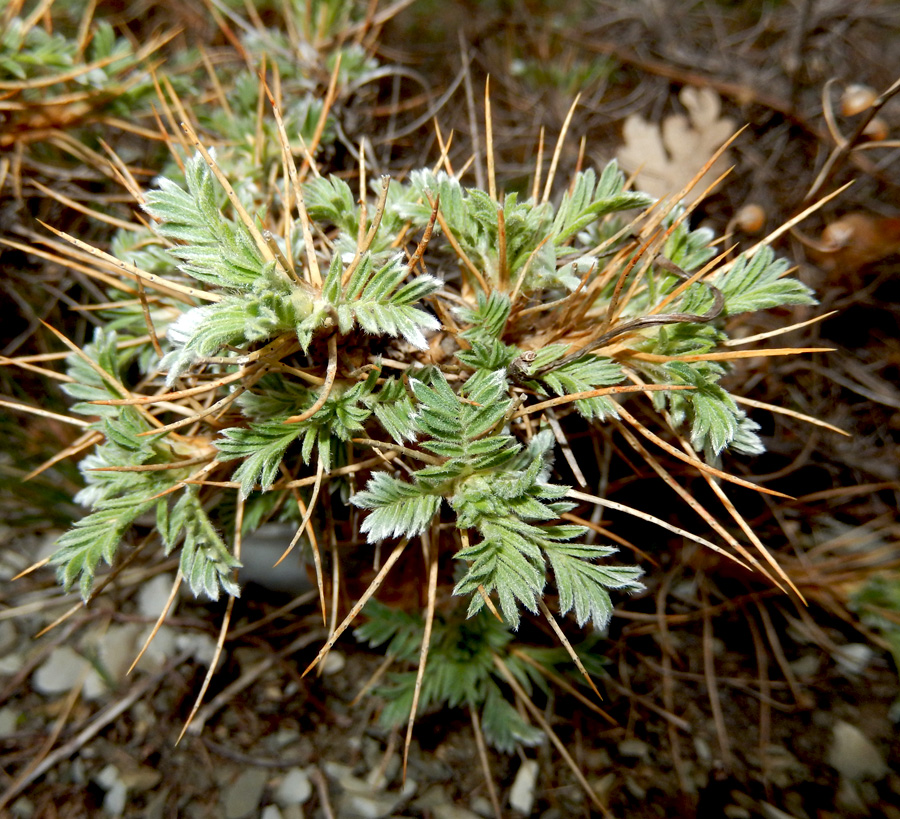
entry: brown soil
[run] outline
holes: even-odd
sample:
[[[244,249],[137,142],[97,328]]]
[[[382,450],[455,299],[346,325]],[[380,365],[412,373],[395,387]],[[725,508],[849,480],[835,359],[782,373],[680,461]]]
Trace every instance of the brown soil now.
[[[823,197],[853,178],[854,184],[774,245],[820,293],[821,308],[774,312],[741,331],[750,335],[835,310],[835,315],[789,336],[792,345],[833,347],[836,351],[793,359],[749,360],[731,376],[749,399],[790,406],[851,433],[849,438],[790,417],[758,413],[769,452],[760,458],[729,458],[725,467],[797,498],[784,503],[737,491],[733,500],[807,600],[775,590],[766,581],[625,520],[615,519],[618,534],[651,548],[659,567],[646,564],[647,593],[621,601],[603,649],[609,676],[601,682],[608,722],[565,693],[536,696],[567,750],[616,817],[900,817],[900,746],[893,720],[900,691],[885,632],[853,612],[854,593],[876,574],[897,580],[900,489],[900,264],[895,245],[873,259],[857,236],[837,259],[812,253],[803,242],[844,213],[863,212],[875,219],[900,219],[900,149],[887,147],[842,155],[816,194]],[[736,167],[726,183],[703,203],[696,217],[745,248],[756,238],[732,229],[732,218],[748,202],[761,204],[770,230],[798,213],[834,145],[823,115],[823,88],[833,104],[850,82],[888,89],[900,64],[900,7],[888,1],[698,2],[599,0],[580,5],[519,1],[437,3],[419,0],[386,25],[380,57],[409,66],[421,79],[367,90],[364,103],[377,126],[402,132],[424,109],[396,113],[395,94],[443,91],[468,59],[477,117],[469,117],[463,85],[440,112],[443,135],[456,131],[450,160],[459,168],[470,152],[486,75],[490,75],[498,176],[515,187],[530,175],[540,127],[552,145],[575,93],[582,94],[561,159],[560,179],[578,163],[578,142],[585,137],[584,164],[601,164],[615,155],[625,117],[636,112],[656,123],[681,108],[677,95],[684,85],[712,88],[723,97],[723,113],[748,126],[731,148]],[[54,593],[48,572],[5,586],[3,609],[34,601],[35,613],[17,619],[9,651],[25,656],[23,669],[0,678],[0,702],[20,715],[14,731],[0,739],[1,791],[26,774],[29,763],[70,742],[72,751],[24,789],[36,817],[101,815],[104,792],[95,778],[108,763],[136,774],[125,816],[223,816],[223,792],[240,772],[256,766],[271,773],[267,799],[286,768],[311,766],[324,774],[304,808],[306,816],[342,816],[340,789],[325,763],[342,763],[363,776],[403,743],[375,726],[375,703],[350,701],[381,661],[345,638],[339,646],[347,665],[339,674],[299,677],[318,645],[275,656],[301,634],[319,627],[314,602],[234,640],[204,699],[210,702],[256,663],[272,657],[271,668],[210,715],[204,731],[173,746],[206,672],[189,658],[159,674],[136,704],[80,742],[78,734],[149,675],[96,704],[39,694],[28,682],[51,648],[101,624],[133,621],[136,583],[115,588],[108,601],[80,612],[54,632],[33,641],[34,634],[66,609],[41,604]],[[408,770],[418,789],[395,815],[439,818],[441,800],[468,808],[488,794],[468,715],[463,711],[424,716],[417,724]],[[46,508],[58,510],[50,526],[63,527],[76,477],[70,469],[31,500],[17,493],[8,550],[28,554],[47,531]],[[533,815],[546,818],[596,815],[556,748],[547,743],[532,755],[541,763]],[[686,511],[647,466],[616,458],[608,479],[608,496],[681,523]],[[838,721],[860,728],[892,770],[878,779],[842,777],[831,763]],[[408,167],[438,154],[431,129],[418,128],[381,151],[386,167]],[[223,609],[185,602],[174,621],[184,633],[216,636]],[[234,611],[236,628],[262,618],[288,599],[249,589]],[[10,436],[36,464],[43,439],[66,435],[43,422]],[[504,807],[520,760],[491,753],[491,772]],[[38,289],[25,289],[11,341],[44,311]],[[900,96],[879,113],[895,131],[900,128]],[[862,642],[875,649],[856,667],[844,647]],[[711,494],[702,480],[683,478],[701,502]],[[559,67],[586,83],[572,88],[550,70]],[[32,267],[34,275],[59,283],[59,271]],[[25,376],[18,396],[43,386]],[[837,117],[847,135],[857,120]],[[353,120],[353,99],[338,115]]]

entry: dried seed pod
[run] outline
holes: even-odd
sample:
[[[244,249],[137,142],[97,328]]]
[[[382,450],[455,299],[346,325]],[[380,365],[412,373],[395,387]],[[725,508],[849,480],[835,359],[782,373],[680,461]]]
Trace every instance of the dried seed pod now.
[[[860,212],[852,212],[845,215],[827,225],[822,231],[817,255],[819,264],[827,271],[840,271],[846,275],[851,275],[865,266],[900,251],[900,219],[880,217]]]
[[[841,112],[843,116],[853,116],[862,112],[870,108],[877,98],[877,94],[874,89],[866,85],[860,84],[851,84],[846,87],[841,97]]]
[[[759,205],[754,203],[750,203],[739,209],[734,218],[734,223],[739,229],[748,234],[753,235],[757,234],[764,228],[766,220],[766,214],[763,208]]]
[[[869,141],[878,142],[886,139],[889,132],[889,128],[886,122],[881,117],[874,117],[866,126],[863,131],[863,136]]]

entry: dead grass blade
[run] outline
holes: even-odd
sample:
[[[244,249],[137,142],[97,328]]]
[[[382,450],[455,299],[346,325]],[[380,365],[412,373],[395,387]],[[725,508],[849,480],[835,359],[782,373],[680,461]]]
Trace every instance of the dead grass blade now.
[[[396,563],[408,543],[408,539],[403,538],[394,549],[377,574],[352,608],[341,624],[331,635],[317,655],[305,670],[301,676],[306,676],[323,658],[341,635],[349,626],[380,586],[392,566]]]
[[[733,395],[732,397],[736,403],[752,407],[795,418],[816,426],[819,426],[847,437],[852,437],[851,433],[845,431],[840,428],[815,417],[793,410],[767,403],[747,398],[741,396]]]
[[[176,747],[185,734],[193,719],[199,709],[217,666],[223,650],[236,598],[231,594],[227,603],[213,657],[192,709],[176,741]],[[243,518],[245,505],[244,499],[238,493],[233,534],[234,538],[234,556],[239,562],[241,555]],[[167,604],[167,609],[174,596],[174,588]],[[237,576],[237,569],[232,573]]]
[[[570,126],[576,108],[580,99],[581,93],[577,94],[570,107],[564,120],[554,151],[551,161],[541,203],[545,203],[549,201],[558,164],[560,158],[567,133]]]
[[[565,496],[626,513],[655,524],[672,532],[725,555],[749,571],[749,567],[738,558],[725,552],[719,547],[704,538],[689,532],[652,515],[631,507],[593,495],[570,489]]]
[[[427,606],[422,640],[412,703],[405,736],[403,756],[403,778],[405,782],[407,770],[408,754],[412,739],[412,734],[428,657],[433,624],[435,614],[438,568],[438,550],[436,544],[432,544],[431,539],[426,532],[420,537],[428,566]]]
[[[469,702],[468,708],[473,728],[480,763],[483,771],[485,784],[489,795],[495,819],[502,819],[502,813],[488,758],[486,745],[477,713]]]
[[[562,644],[587,683],[597,697],[602,700],[600,693],[568,639],[553,616],[543,599],[539,597],[537,602],[543,615]]]
[[[506,665],[498,656],[494,655],[493,660],[514,692],[518,701],[524,706],[531,716],[538,724],[559,752],[568,766],[591,801],[604,817],[612,819],[612,815],[597,795],[562,742],[546,720],[541,712],[534,704]]]
[[[179,568],[166,602],[157,620],[139,652],[126,672],[126,676],[130,675],[148,648],[161,627],[174,601],[181,583],[183,576],[180,568]]]
[[[788,499],[793,499],[789,495],[757,485],[710,466],[696,458],[684,453],[662,439],[648,429],[620,405],[617,408],[618,413],[645,437],[675,457],[695,467],[703,473],[713,475],[734,484],[762,493]]]
[[[121,260],[99,249],[45,223],[37,220],[44,227],[55,235],[63,239],[79,249],[104,262],[111,268],[123,274],[128,278],[134,281],[142,281],[145,286],[155,289],[189,305],[193,306],[193,299],[211,302],[221,301],[221,295],[200,290],[168,280],[154,274],[148,273],[129,263]],[[118,288],[122,285],[114,280],[108,283]]]
[[[613,424],[629,444],[676,494],[748,562],[745,564],[723,549],[714,545],[714,551],[722,556],[734,561],[745,568],[749,568],[747,564],[752,565],[775,584],[779,585],[777,581],[758,561],[729,531],[673,477],[623,424],[615,420]]]
[[[702,582],[700,588],[703,616],[703,651],[704,673],[708,697],[711,707],[722,758],[722,763],[726,771],[730,771],[734,763],[729,739],[720,701],[714,661],[712,620],[709,612],[708,595],[705,586]]]

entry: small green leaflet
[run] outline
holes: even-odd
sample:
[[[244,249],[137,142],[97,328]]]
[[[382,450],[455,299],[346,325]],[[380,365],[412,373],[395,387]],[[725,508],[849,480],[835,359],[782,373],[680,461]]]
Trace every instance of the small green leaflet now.
[[[816,304],[815,299],[810,288],[796,279],[784,277],[790,266],[786,260],[776,259],[772,250],[767,246],[759,249],[749,261],[745,255],[738,257],[729,269],[712,277],[711,283],[722,291],[725,298],[723,313],[729,315],[745,312],[762,310],[783,305],[802,304]]]
[[[443,282],[429,275],[417,275],[407,284],[401,285],[410,273],[400,254],[395,254],[384,266],[376,267],[371,253],[366,251],[346,284],[341,284],[344,271],[339,255],[334,257],[323,286],[323,297],[335,311],[340,332],[344,334],[349,333],[356,324],[373,335],[401,336],[418,349],[424,349],[428,346],[423,331],[435,331],[441,326],[436,318],[415,304],[440,289]]]

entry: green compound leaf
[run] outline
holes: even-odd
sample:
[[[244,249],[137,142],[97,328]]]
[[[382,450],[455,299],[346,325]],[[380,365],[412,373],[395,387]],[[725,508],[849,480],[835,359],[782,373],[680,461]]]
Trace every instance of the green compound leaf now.
[[[577,622],[581,627],[590,619],[596,629],[601,630],[608,624],[613,608],[607,589],[638,591],[644,587],[638,581],[642,571],[635,567],[599,566],[590,561],[615,553],[615,548],[560,543],[544,548],[553,570],[559,597],[559,610],[562,615],[574,609]]]
[[[81,596],[84,601],[89,600],[97,567],[101,559],[111,566],[120,543],[134,521],[154,506],[156,500],[147,500],[146,491],[139,491],[113,500],[104,501],[98,504],[95,511],[75,523],[72,529],[62,535],[57,542],[57,550],[51,557],[50,563],[56,566],[59,581],[67,591],[78,578]]]
[[[397,378],[387,378],[378,393],[370,393],[365,400],[368,406],[374,413],[381,425],[394,441],[399,444],[415,440],[417,433],[417,429],[414,421],[415,409],[407,391],[401,380]]]
[[[482,725],[487,741],[501,752],[510,752],[519,744],[534,745],[543,741],[543,734],[525,722],[504,696],[497,682],[498,675],[493,658],[499,654],[527,690],[531,690],[530,667],[508,655],[506,648],[512,639],[510,632],[490,614],[484,613],[468,620],[451,617],[436,616],[431,637],[427,672],[424,677],[419,703],[420,712],[439,707],[456,707],[466,704],[482,711]],[[403,662],[415,662],[418,658],[424,633],[424,622],[421,616],[394,610],[371,600],[364,609],[365,620],[355,631],[355,637],[373,647],[385,645],[388,653]],[[409,672],[387,674],[385,682],[377,687],[376,693],[386,701],[380,716],[380,723],[388,729],[407,723],[412,704],[417,674]]]
[[[267,491],[274,482],[287,449],[296,440],[307,432],[307,427],[297,423],[287,424],[280,422],[265,422],[252,425],[248,428],[234,428],[223,430],[222,437],[214,441],[220,454],[218,459],[224,461],[240,458],[246,458],[234,475],[234,480],[241,482],[241,496],[247,498],[259,483],[261,491]]]
[[[372,335],[401,336],[418,349],[425,349],[428,343],[422,331],[436,331],[441,325],[434,316],[415,306],[417,302],[440,289],[443,282],[429,275],[418,275],[405,285],[400,286],[410,273],[401,254],[396,254],[384,265],[377,267],[372,253],[366,251],[346,283],[342,284],[343,270],[339,255],[334,257],[323,285],[323,297],[332,307],[336,315],[340,332],[344,334],[349,333],[357,324]]]
[[[469,341],[486,341],[490,339],[499,339],[502,335],[509,317],[511,306],[510,298],[505,294],[495,290],[487,297],[480,290],[477,294],[477,307],[473,309],[468,307],[459,307],[453,310],[460,322],[471,326],[459,335]]]
[[[538,728],[527,723],[512,704],[504,698],[498,686],[494,684],[489,684],[481,719],[481,725],[486,741],[500,753],[513,754],[519,746],[533,747],[543,743],[545,734]]]
[[[346,182],[335,176],[314,178],[304,185],[304,198],[308,214],[313,219],[328,222],[350,236],[356,236],[359,228],[359,217],[357,199]]]
[[[804,304],[816,304],[815,299],[810,288],[798,280],[784,277],[790,267],[787,261],[775,258],[774,253],[769,247],[763,247],[749,260],[742,254],[728,270],[713,277],[710,282],[722,291],[725,301],[723,314],[728,315],[771,308],[783,305]]]
[[[481,527],[484,531],[485,537],[482,541],[456,553],[456,559],[471,561],[467,574],[454,588],[453,593],[457,595],[472,594],[468,612],[469,617],[475,614],[484,606],[484,600],[479,591],[480,585],[488,596],[496,592],[502,613],[512,629],[517,630],[520,622],[519,603],[534,614],[538,611],[537,600],[545,585],[543,558],[534,544],[503,527],[484,522]]]
[[[374,543],[391,537],[413,537],[425,531],[440,508],[441,496],[437,494],[424,494],[422,489],[394,478],[383,472],[377,472],[368,482],[365,490],[354,495],[351,501],[354,505],[371,511],[362,524],[362,532],[367,533],[368,543]]]
[[[570,395],[621,383],[625,378],[620,366],[613,359],[592,354],[588,354],[542,374],[535,381],[529,382],[546,394],[546,389],[559,396]],[[577,410],[587,420],[602,420],[606,417],[616,417],[616,403],[606,396],[598,396],[593,398],[581,399],[574,402]],[[529,372],[536,372],[561,357],[565,350],[565,345],[552,345],[538,352],[534,361],[530,363],[525,373],[526,379]]]
[[[685,419],[690,423],[692,447],[704,450],[712,455],[717,455],[726,447],[732,446],[739,451],[751,454],[763,451],[762,443],[756,434],[757,425],[748,419],[728,392],[716,382],[722,371],[705,363],[668,362],[664,368],[671,383],[692,385],[694,390],[668,394],[665,399],[671,403],[673,424],[680,425]]]
[[[182,537],[180,569],[193,594],[198,597],[202,594],[217,601],[222,590],[233,596],[239,596],[240,590],[233,576],[233,570],[241,566],[240,562],[233,556],[216,530],[199,500],[196,487],[188,487],[170,512],[158,509],[158,523],[168,555]]]
[[[555,244],[560,245],[591,223],[608,213],[647,206],[655,200],[645,193],[624,191],[625,178],[615,161],[611,161],[604,169],[598,182],[595,173],[592,169],[577,173],[571,191],[565,194],[557,212],[552,228]]]
[[[165,178],[159,180],[159,189],[146,193],[145,210],[162,222],[157,229],[163,237],[187,243],[170,248],[171,254],[183,261],[181,269],[195,279],[224,288],[246,289],[256,281],[262,272],[264,261],[252,237],[243,222],[232,220],[222,214],[221,207],[224,196],[203,157],[198,152],[185,164],[186,191],[174,182]]]

